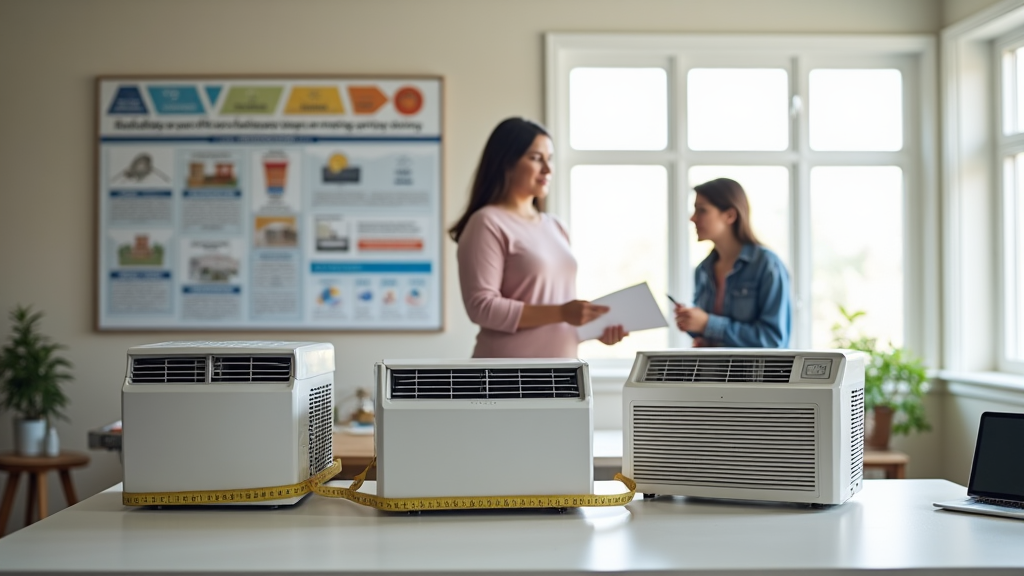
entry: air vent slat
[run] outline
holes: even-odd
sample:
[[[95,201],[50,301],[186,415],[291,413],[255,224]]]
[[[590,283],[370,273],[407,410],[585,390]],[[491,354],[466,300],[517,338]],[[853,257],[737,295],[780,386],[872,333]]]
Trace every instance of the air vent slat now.
[[[289,356],[232,356],[212,356],[211,382],[258,382],[262,383],[275,382],[287,382],[291,380],[293,358]]]
[[[632,412],[631,454],[634,478],[640,482],[811,491],[817,488],[816,408],[770,405],[753,407],[720,404],[713,406],[653,406],[633,405]]]
[[[741,481],[733,479],[710,482],[706,481],[699,477],[679,477],[674,476],[652,476],[645,479],[649,482],[671,484],[683,483],[695,486],[709,486],[727,488],[751,488],[769,490],[785,490],[814,491],[815,487],[813,483],[806,484],[793,482],[788,482],[784,485],[776,479],[748,480]]]
[[[709,411],[689,412],[685,411],[675,412],[637,411],[637,417],[642,418],[646,416],[656,416],[658,421],[669,421],[674,420],[697,421],[702,420],[719,421],[721,418],[720,414],[732,414],[736,411]],[[786,421],[813,418],[813,414],[785,414],[765,413],[750,411],[744,413],[744,422],[755,418],[760,421],[773,421],[782,420]]]
[[[784,445],[776,447],[764,444],[752,445],[747,445],[740,447],[735,446],[735,443],[716,443],[712,444],[690,443],[686,444],[680,443],[664,444],[648,443],[642,444],[634,443],[635,454],[647,452],[661,454],[669,454],[681,452],[700,451],[709,453],[754,454],[773,455],[777,454],[798,456],[806,454],[813,454],[813,450],[793,444]]]
[[[710,476],[719,481],[750,480],[766,480],[771,479],[788,483],[798,483],[804,485],[813,485],[813,480],[814,472],[813,467],[807,469],[790,471],[778,469],[741,469],[721,467],[710,467],[694,466],[686,468],[670,468],[662,466],[657,469],[661,473],[673,473],[679,476],[708,481]]]
[[[505,399],[552,398],[582,398],[577,368],[566,368],[529,369],[501,368],[472,370],[464,369],[411,369],[391,370],[390,383],[392,400],[418,399]]]
[[[748,422],[724,422],[720,420],[708,419],[696,419],[690,420],[668,419],[662,424],[655,419],[643,418],[637,423],[658,427],[658,429],[670,428],[679,429],[693,429],[697,430],[704,429],[709,424],[715,425],[716,428],[737,430],[758,429],[770,429],[790,430],[794,427],[798,427],[809,423],[813,423],[813,419],[772,420],[764,421],[755,418]]]
[[[669,459],[674,459],[680,457],[726,457],[733,458],[740,455],[752,460],[771,459],[777,459],[790,461],[808,457],[814,458],[814,451],[774,450],[769,451],[741,448],[692,446],[687,448],[671,447],[664,448],[648,447],[643,447],[633,451],[636,457],[646,456]]]
[[[646,370],[643,382],[717,382],[740,383],[790,382],[795,356],[757,356],[688,354],[686,355],[661,355],[648,357]]]
[[[308,401],[308,423],[307,432],[309,441],[308,464],[310,477],[331,466],[333,461],[332,428],[332,407],[333,385],[328,383],[317,387],[310,390]]]
[[[864,454],[865,416],[864,393],[864,389],[857,389],[852,392],[851,397],[851,413],[852,417],[851,434],[851,482],[856,482],[863,479],[863,460]]]
[[[715,406],[710,406],[705,410],[692,410],[690,409],[666,412],[662,407],[645,409],[636,411],[637,415],[652,414],[660,417],[702,417],[715,419],[720,414],[733,414],[742,413],[745,418],[755,416],[766,419],[777,418],[794,418],[801,417],[809,413],[793,413],[779,414],[768,409],[751,407],[738,412],[736,408],[727,408]]]
[[[786,476],[787,475],[802,477],[814,473],[814,461],[798,466],[792,465],[788,466],[776,463],[766,463],[762,465],[747,465],[739,468],[733,464],[725,465],[716,462],[694,461],[681,460],[674,463],[668,463],[664,461],[644,459],[637,459],[636,466],[648,466],[657,467],[664,470],[675,470],[679,472],[695,474],[702,470],[707,471],[713,471],[717,474],[738,474],[743,472]]]
[[[196,356],[184,357],[180,356],[166,357],[144,356],[146,357],[133,357],[131,365],[131,379],[133,383],[142,384],[175,383],[206,383],[206,356]]]
[[[720,430],[710,430],[703,428],[666,427],[661,429],[639,430],[634,434],[635,440],[661,442],[682,440],[683,435],[688,442],[717,443],[724,441],[748,440],[758,444],[771,443],[802,443],[814,437],[814,432],[776,430],[759,433],[754,429],[737,430],[724,428]],[[674,436],[665,436],[670,433]]]

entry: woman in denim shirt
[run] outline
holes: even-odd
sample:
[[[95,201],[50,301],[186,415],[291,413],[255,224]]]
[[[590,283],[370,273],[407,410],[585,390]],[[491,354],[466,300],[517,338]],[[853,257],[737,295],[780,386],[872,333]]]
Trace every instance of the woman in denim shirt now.
[[[711,240],[715,248],[695,270],[694,307],[676,304],[675,317],[678,328],[692,335],[694,347],[745,347],[784,348],[789,346],[792,311],[788,272],[777,255],[760,244],[751,229],[747,196],[741,185],[731,179],[720,178],[694,187],[697,194],[691,221],[695,224],[698,241]]]

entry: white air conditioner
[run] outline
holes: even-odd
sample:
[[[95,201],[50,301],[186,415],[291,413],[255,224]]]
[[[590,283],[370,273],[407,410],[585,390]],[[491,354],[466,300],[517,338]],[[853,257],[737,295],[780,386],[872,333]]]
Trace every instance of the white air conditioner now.
[[[587,363],[576,359],[550,360],[477,359],[473,360],[385,360],[376,364],[375,438],[377,458],[377,495],[388,498],[414,497],[591,494],[593,485],[592,440],[593,425],[591,388]]]
[[[639,493],[830,505],[841,504],[861,489],[863,474],[864,423],[864,354],[845,350],[819,351],[732,349],[701,349],[638,353],[624,391],[624,474],[636,480]]]
[[[332,344],[304,342],[168,342],[129,348],[127,373],[122,389],[124,492],[131,493],[195,491],[270,487],[299,483],[331,465],[334,352]],[[294,504],[301,497],[257,503],[265,505]]]

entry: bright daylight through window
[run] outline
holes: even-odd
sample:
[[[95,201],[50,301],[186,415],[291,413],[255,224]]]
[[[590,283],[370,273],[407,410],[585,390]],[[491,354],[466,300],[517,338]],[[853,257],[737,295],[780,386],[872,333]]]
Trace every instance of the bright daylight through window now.
[[[1013,371],[1024,371],[1024,49],[1021,45],[1024,41],[1019,31],[1015,31],[1002,41],[996,43],[996,50],[1002,61],[1001,87],[1002,103],[1001,110],[1002,128],[997,139],[999,157],[1003,159],[1002,231],[1003,260],[1002,297],[1004,311],[1002,332],[1004,341],[1001,368]]]
[[[734,178],[747,190],[755,235],[781,258],[790,272],[795,317],[791,348],[831,348],[833,324],[839,319],[838,305],[866,312],[861,328],[881,340],[904,345],[908,289],[921,277],[907,262],[909,187],[919,187],[917,138],[907,134],[917,123],[907,117],[907,100],[914,90],[914,61],[873,51],[869,54],[820,52],[767,54],[760,50],[692,53],[666,50],[660,62],[646,54],[630,67],[627,56],[581,52],[577,66],[570,57],[559,71],[554,102],[562,102],[553,115],[558,166],[555,194],[568,194],[552,204],[557,215],[568,220],[573,248],[579,262],[578,295],[591,299],[645,280],[672,324],[669,294],[690,302],[694,267],[710,253],[711,243],[698,243],[689,219],[695,197],[691,187],[718,177]],[[674,327],[636,333],[612,348],[590,341],[579,347],[582,358],[632,358],[638,350],[690,345],[688,337]],[[1017,270],[1024,270],[1024,260],[1018,255]],[[1024,327],[1024,314],[1017,316],[1017,324]],[[1013,282],[1024,285],[1020,271]]]

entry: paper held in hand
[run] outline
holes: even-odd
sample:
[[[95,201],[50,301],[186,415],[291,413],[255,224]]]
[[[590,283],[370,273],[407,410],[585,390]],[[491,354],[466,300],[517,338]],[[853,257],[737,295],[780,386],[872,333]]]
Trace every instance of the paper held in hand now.
[[[600,337],[607,326],[622,325],[627,332],[631,332],[668,326],[666,319],[657,304],[646,282],[606,295],[593,301],[591,303],[610,307],[610,311],[602,316],[584,325],[577,328],[579,337],[581,341]]]

